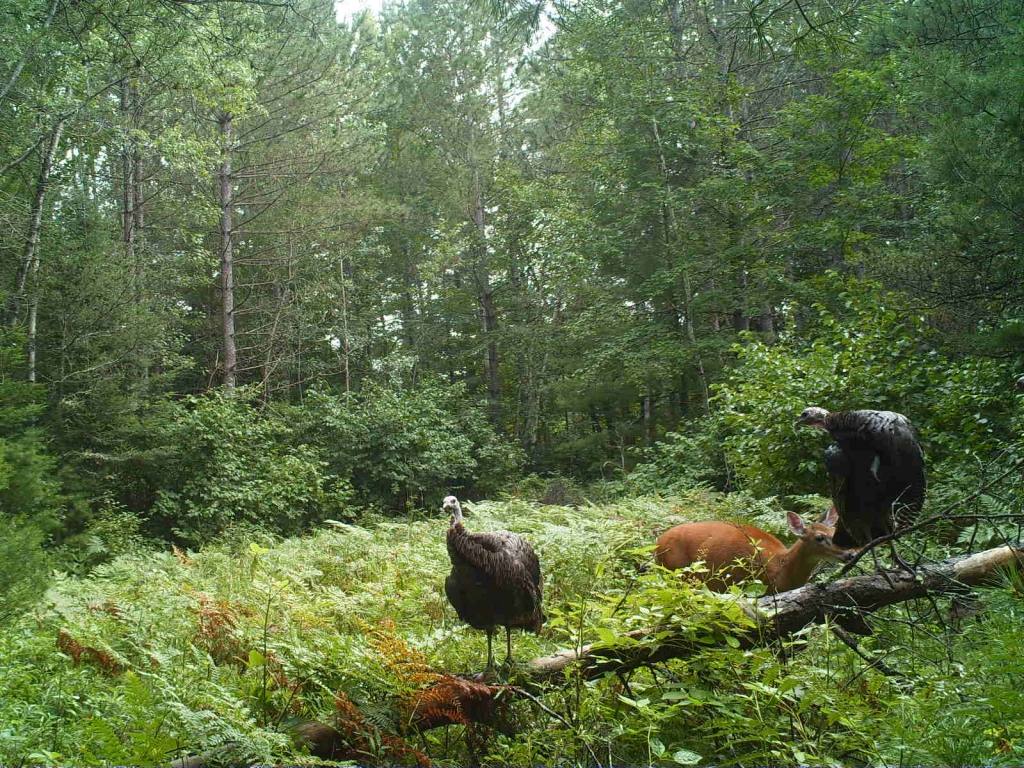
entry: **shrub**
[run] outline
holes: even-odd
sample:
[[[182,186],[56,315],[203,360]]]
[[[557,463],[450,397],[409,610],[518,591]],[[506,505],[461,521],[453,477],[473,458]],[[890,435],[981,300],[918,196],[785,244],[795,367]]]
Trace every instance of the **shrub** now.
[[[722,425],[718,421],[706,419],[686,425],[687,429],[668,433],[665,441],[660,441],[641,452],[642,460],[628,476],[628,488],[637,493],[673,493],[681,490],[710,484],[723,489],[730,485],[729,472],[722,449],[719,431]]]
[[[760,495],[825,492],[827,479],[820,456],[825,443],[815,430],[796,430],[792,424],[805,406],[818,405],[834,411],[865,408],[895,410],[908,415],[920,432],[929,462],[975,463],[977,456],[986,459],[1013,439],[1009,417],[1013,410],[1012,373],[1009,361],[978,358],[955,361],[942,351],[939,334],[921,317],[896,311],[867,284],[848,284],[840,295],[848,314],[842,315],[819,304],[800,338],[792,331],[782,334],[775,345],[753,341],[737,348],[739,363],[712,400],[723,432],[725,453],[741,484]]]
[[[359,393],[337,395],[324,390],[311,392],[301,406],[293,406],[283,412],[297,426],[294,438],[315,446],[332,473],[350,479],[363,503],[398,510],[415,502],[426,505],[428,496],[438,500],[450,491],[478,494],[492,493],[517,475],[524,458],[520,449],[499,436],[488,422],[485,410],[469,402],[464,387],[426,379],[415,389],[391,389],[369,384]]]
[[[44,532],[40,526],[32,521],[18,522],[0,515],[0,626],[5,623],[37,600],[45,590],[48,582],[49,558],[43,548]]]
[[[0,508],[12,516],[30,517],[56,515],[63,503],[60,493],[60,484],[55,480],[56,460],[46,449],[47,433],[37,425],[45,409],[45,388],[26,382],[17,362],[20,339],[9,330],[0,330]]]
[[[47,585],[50,559],[44,548],[49,533],[54,532],[67,501],[57,478],[57,462],[47,449],[47,434],[37,423],[44,410],[45,391],[41,386],[24,381],[20,363],[20,337],[9,329],[0,329],[0,624],[30,605],[42,594]]]
[[[1019,577],[980,595],[985,610],[952,632],[936,619],[934,603],[895,605],[876,614],[874,635],[860,639],[863,654],[881,654],[900,678],[886,676],[820,626],[807,627],[784,654],[780,645],[745,649],[727,639],[748,624],[737,595],[715,596],[676,573],[636,568],[636,556],[648,563],[657,530],[676,521],[722,517],[761,521],[781,519],[774,502],[704,493],[672,501],[644,498],[579,510],[520,501],[466,505],[473,530],[508,528],[527,535],[543,563],[547,622],[541,635],[515,634],[514,655],[522,660],[591,642],[634,650],[666,641],[664,631],[629,637],[628,631],[655,626],[707,646],[706,650],[593,681],[575,674],[526,687],[536,705],[509,691],[518,735],[482,731],[486,756],[455,726],[410,738],[407,703],[432,672],[478,670],[484,661],[486,635],[459,622],[443,593],[448,564],[445,518],[386,520],[370,525],[339,524],[314,535],[275,542],[205,546],[201,551],[127,553],[80,576],[56,578],[45,608],[0,628],[0,764],[152,765],[192,752],[218,764],[309,764],[288,740],[288,726],[313,720],[342,724],[361,765],[412,765],[404,740],[441,765],[753,765],[1021,764],[1022,650]]]
[[[243,400],[240,394],[213,392],[203,397],[189,397],[180,407],[180,420],[164,427],[163,441],[175,449],[163,467],[165,482],[158,492],[151,519],[161,534],[171,533],[192,544],[209,540],[231,524],[244,521],[281,535],[302,531],[315,521],[341,514],[352,495],[347,481],[326,472],[324,463],[311,446],[284,443],[291,429],[281,420],[262,414]]]

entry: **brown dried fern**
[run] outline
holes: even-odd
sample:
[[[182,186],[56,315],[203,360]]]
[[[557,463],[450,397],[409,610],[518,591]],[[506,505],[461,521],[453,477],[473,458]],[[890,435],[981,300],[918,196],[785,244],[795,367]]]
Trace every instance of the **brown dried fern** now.
[[[116,659],[107,651],[90,646],[84,645],[74,638],[67,630],[60,629],[56,643],[59,650],[72,658],[74,666],[79,666],[84,656],[91,659],[105,673],[111,675],[119,675],[125,671],[125,665]]]

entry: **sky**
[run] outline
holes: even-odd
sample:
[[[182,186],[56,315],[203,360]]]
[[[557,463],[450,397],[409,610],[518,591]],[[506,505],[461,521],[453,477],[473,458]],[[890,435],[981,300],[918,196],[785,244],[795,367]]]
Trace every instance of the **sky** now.
[[[343,21],[349,19],[356,13],[364,9],[369,8],[375,13],[379,10],[382,4],[383,0],[335,0],[335,4],[338,20]]]

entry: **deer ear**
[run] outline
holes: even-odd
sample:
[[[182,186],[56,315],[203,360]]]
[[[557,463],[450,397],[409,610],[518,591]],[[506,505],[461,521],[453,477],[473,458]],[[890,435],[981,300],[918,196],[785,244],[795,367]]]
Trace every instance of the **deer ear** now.
[[[787,515],[787,520],[790,530],[798,537],[803,535],[805,531],[805,524],[801,517],[796,513],[788,510]]]
[[[834,527],[838,519],[838,510],[833,506],[821,516],[819,522],[830,527]]]

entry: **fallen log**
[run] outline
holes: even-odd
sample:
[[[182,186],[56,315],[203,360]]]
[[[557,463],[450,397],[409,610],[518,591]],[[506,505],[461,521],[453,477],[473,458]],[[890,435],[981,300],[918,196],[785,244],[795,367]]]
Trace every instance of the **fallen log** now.
[[[738,626],[733,635],[742,647],[754,647],[789,637],[810,624],[831,620],[859,635],[871,632],[864,616],[886,606],[923,597],[962,593],[995,577],[999,568],[1014,563],[1024,566],[1024,541],[1009,545],[918,567],[915,575],[899,569],[847,578],[824,584],[809,584],[798,589],[741,603],[744,613],[751,620],[747,626]],[[528,671],[535,676],[548,676],[563,672],[568,666],[578,664],[588,680],[612,671],[622,672],[669,659],[688,656],[709,647],[706,642],[697,642],[680,632],[666,636],[663,629],[651,628],[632,632],[625,636],[640,642],[656,633],[662,635],[658,642],[611,648],[598,643],[534,659],[529,664]],[[737,600],[734,595],[722,595],[723,600]]]
[[[902,570],[881,571],[822,584],[810,584],[795,590],[750,600],[727,594],[716,596],[724,601],[738,601],[745,619],[731,635],[744,647],[755,647],[790,637],[808,625],[830,620],[855,633],[870,632],[864,616],[887,606],[919,598],[963,594],[973,587],[995,579],[999,568],[1015,563],[1024,568],[1024,541],[919,567],[914,575]],[[664,627],[631,631],[623,636],[638,643],[614,647],[592,644],[531,660],[523,672],[534,679],[550,678],[576,664],[584,676],[590,680],[610,672],[624,672],[664,660],[685,657],[707,649],[710,645],[689,638],[680,630],[666,633]],[[418,696],[408,724],[421,731],[450,724],[484,725],[502,730],[501,707],[496,698],[501,690],[536,700],[532,695],[513,687],[488,684],[478,676],[471,681],[439,673],[437,682],[425,687]],[[311,720],[295,730],[294,738],[324,760],[336,758],[345,737],[335,727]],[[174,761],[175,768],[199,768],[212,760],[210,754],[188,756]],[[643,643],[658,634],[657,642]]]

